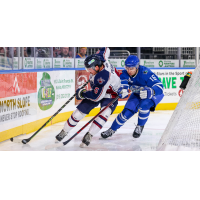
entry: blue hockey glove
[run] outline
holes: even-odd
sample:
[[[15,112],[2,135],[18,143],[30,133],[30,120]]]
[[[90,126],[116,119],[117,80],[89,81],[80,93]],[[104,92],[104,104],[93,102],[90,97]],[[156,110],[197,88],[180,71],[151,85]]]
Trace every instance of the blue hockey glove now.
[[[154,90],[148,87],[143,87],[145,88],[141,91],[140,92],[140,98],[143,99],[148,99],[146,98],[151,99],[155,93]]]
[[[76,96],[77,100],[80,100],[85,99],[84,94],[87,90],[85,89],[80,89],[82,88],[76,90]]]
[[[126,89],[122,87],[119,88],[117,94],[118,92],[118,95],[121,99],[129,97],[128,96],[128,89]]]

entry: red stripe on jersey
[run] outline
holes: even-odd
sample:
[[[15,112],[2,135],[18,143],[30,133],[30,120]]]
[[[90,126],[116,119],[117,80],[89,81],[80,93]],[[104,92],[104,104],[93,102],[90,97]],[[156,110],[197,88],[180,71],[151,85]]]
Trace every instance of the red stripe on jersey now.
[[[98,116],[106,122],[107,120],[108,119],[101,115]]]
[[[116,73],[119,78],[120,76],[122,73],[123,72],[119,72],[115,67],[115,73]]]

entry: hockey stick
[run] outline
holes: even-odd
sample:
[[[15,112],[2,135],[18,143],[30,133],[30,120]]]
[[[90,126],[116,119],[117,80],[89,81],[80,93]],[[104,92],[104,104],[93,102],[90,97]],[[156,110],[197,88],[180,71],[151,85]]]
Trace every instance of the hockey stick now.
[[[67,144],[77,135],[86,127],[96,118],[105,110],[110,106],[117,100],[119,99],[119,96],[118,96],[114,99],[103,109],[95,116],[87,123],[77,132],[69,139],[67,141],[55,144],[49,145],[45,147],[46,150],[59,147],[65,146]],[[131,93],[132,92],[133,93],[137,93],[144,88],[135,88],[137,89],[132,89]]]
[[[15,143],[20,143],[27,144],[35,135],[49,123],[62,109],[76,96],[76,92],[61,108],[46,122],[40,129],[39,129],[30,137],[26,139],[20,139],[14,138],[10,138],[11,141]],[[89,79],[81,88],[82,89],[89,83]]]

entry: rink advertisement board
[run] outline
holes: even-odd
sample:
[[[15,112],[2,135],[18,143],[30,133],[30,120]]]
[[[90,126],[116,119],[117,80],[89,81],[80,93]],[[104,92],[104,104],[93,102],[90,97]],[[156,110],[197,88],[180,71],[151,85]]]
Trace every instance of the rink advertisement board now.
[[[183,93],[183,89],[182,91],[179,87],[184,77],[188,72],[189,71],[194,71],[194,69],[189,69],[191,70],[185,69],[181,69],[167,70],[156,70],[152,69],[152,70],[159,78],[163,84],[164,90],[164,95],[165,95],[161,103],[178,103]]]
[[[51,116],[59,109],[60,109],[63,104],[67,101],[74,95],[75,85],[75,71],[71,70],[67,71],[54,71],[42,72],[38,72],[37,83],[37,89],[38,111],[38,118],[40,119]],[[75,106],[74,99],[59,113],[61,113],[75,110]]]
[[[24,69],[34,69],[34,57],[25,57],[24,60],[23,65],[24,63]]]
[[[194,60],[181,60],[181,67],[185,68],[189,68],[190,67],[195,68],[196,66],[196,61]]]
[[[170,60],[162,59],[164,60],[158,59],[141,59],[140,61],[140,65],[141,65],[151,68],[158,67],[162,68],[169,67],[174,67],[174,68],[179,66],[179,60]]]
[[[124,67],[125,65],[125,59],[109,59],[109,62],[115,67]],[[75,68],[84,68],[85,67],[84,64],[84,60],[86,59],[75,59]]]
[[[12,70],[12,58],[6,57],[0,57],[0,70]]]
[[[35,63],[36,61],[35,65],[36,69],[51,68],[52,68],[52,58],[35,58]]]
[[[75,68],[84,68],[85,67],[84,64],[84,60],[86,59],[81,58],[83,59],[75,59]]]
[[[74,59],[66,58],[53,58],[53,68],[73,68],[74,66]]]
[[[109,59],[109,62],[115,67],[125,67],[125,59]]]
[[[37,74],[38,73],[35,72],[31,73],[26,73],[4,74],[0,74],[0,83],[1,87],[0,96],[0,132],[28,123],[35,120],[37,115],[37,101],[36,97],[37,87]]]
[[[13,69],[15,70],[22,69],[22,64],[21,66],[22,62],[22,60],[21,56],[19,60],[18,57],[13,57]],[[20,60],[19,68],[18,69],[18,64]]]

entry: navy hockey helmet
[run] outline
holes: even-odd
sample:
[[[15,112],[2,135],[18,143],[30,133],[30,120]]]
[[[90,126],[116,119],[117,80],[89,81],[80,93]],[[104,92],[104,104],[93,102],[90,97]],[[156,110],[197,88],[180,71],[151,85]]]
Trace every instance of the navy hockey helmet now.
[[[129,55],[125,62],[125,66],[129,68],[135,67],[137,70],[139,67],[139,61],[138,57],[134,55],[130,55],[130,57]]]
[[[103,64],[99,56],[94,54],[89,56],[85,59],[84,63],[86,70],[86,72],[88,68],[92,68],[94,71],[99,72],[95,70],[95,66],[98,66],[100,68],[102,65]]]

